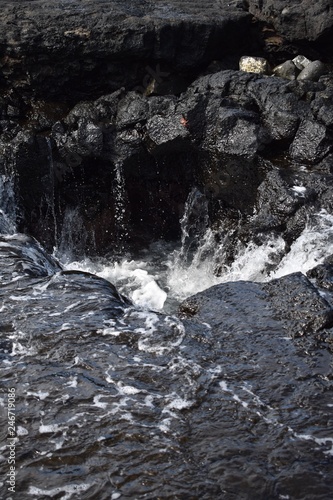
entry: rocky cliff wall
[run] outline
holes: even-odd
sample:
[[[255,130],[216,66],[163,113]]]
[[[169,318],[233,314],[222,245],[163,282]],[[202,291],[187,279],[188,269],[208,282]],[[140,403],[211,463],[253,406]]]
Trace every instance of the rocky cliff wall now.
[[[34,235],[50,248],[59,243],[68,225],[74,226],[71,236],[84,251],[103,253],[119,245],[142,246],[157,238],[176,239],[180,233],[179,223],[189,191],[196,185],[208,199],[211,224],[216,227],[221,221],[240,238],[249,239],[268,231],[281,232],[290,243],[305,226],[308,210],[330,209],[330,193],[333,144],[331,50],[331,45],[325,44],[332,32],[330,2],[319,2],[309,10],[306,1],[288,7],[269,2],[214,1],[204,5],[198,2],[73,0],[68,2],[19,1],[3,3],[0,34],[0,167],[2,174],[14,178],[20,229]],[[291,81],[276,77],[238,71],[240,55],[264,55],[272,65],[300,51],[326,62],[326,73],[312,81]],[[295,195],[294,185],[303,187],[302,195]]]

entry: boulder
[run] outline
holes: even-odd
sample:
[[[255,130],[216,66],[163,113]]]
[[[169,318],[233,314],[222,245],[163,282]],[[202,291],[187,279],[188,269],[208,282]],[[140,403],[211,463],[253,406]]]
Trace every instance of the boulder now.
[[[297,55],[292,61],[299,71],[302,71],[305,67],[311,63],[311,62],[309,59],[302,55]]]
[[[325,126],[313,120],[304,118],[301,123],[290,147],[290,151],[291,157],[300,163],[316,164],[332,151],[333,146],[330,132],[329,132]]]
[[[297,77],[298,80],[305,80],[318,81],[320,77],[324,75],[327,71],[326,67],[321,61],[317,60],[309,63],[304,68],[299,74]]]
[[[333,310],[329,303],[323,298],[315,287],[302,273],[296,273],[263,284],[248,282],[233,282],[216,285],[187,299],[180,304],[179,311],[180,317],[206,323],[223,337],[223,332],[228,332],[228,336],[233,333],[237,335],[246,331],[250,336],[252,332],[272,333],[282,329],[291,337],[297,337],[305,335],[312,335],[327,327],[333,327]]]
[[[269,74],[269,65],[267,60],[265,59],[260,57],[242,56],[239,62],[239,68],[241,71],[260,74]]]
[[[289,60],[288,60],[273,69],[273,74],[279,77],[288,79],[289,80],[296,80],[298,74],[298,70],[296,66],[293,61]]]

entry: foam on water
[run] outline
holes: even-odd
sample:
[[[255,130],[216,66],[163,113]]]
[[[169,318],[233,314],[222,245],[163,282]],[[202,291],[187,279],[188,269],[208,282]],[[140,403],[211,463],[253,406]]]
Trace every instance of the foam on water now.
[[[47,498],[59,497],[60,493],[62,500],[69,500],[73,495],[77,495],[86,491],[91,487],[91,484],[72,484],[70,485],[66,485],[51,489],[44,489],[32,486],[29,487],[28,494],[36,498],[49,497]]]
[[[209,226],[204,233],[201,221],[201,237],[196,241],[187,241],[189,237],[189,230],[185,228],[181,247],[175,250],[168,245],[159,245],[160,258],[152,262],[141,259],[124,259],[113,263],[95,262],[88,259],[78,262],[67,263],[66,268],[86,271],[104,278],[113,283],[119,291],[129,297],[135,305],[147,310],[161,311],[171,301],[180,301],[209,287],[223,282],[245,280],[261,282],[299,271],[304,273],[324,261],[324,259],[333,253],[333,216],[323,210],[309,218],[307,226],[288,251],[286,243],[281,236],[270,234],[263,237],[260,245],[253,242],[244,245],[239,242],[233,263],[226,265],[224,261],[224,240],[219,242],[216,234]],[[216,273],[218,267],[220,271],[218,277]]]
[[[218,383],[224,393],[229,394],[232,399],[243,407],[249,414],[254,413],[260,417],[266,424],[282,428],[291,434],[293,439],[298,439],[313,442],[317,444],[324,455],[333,455],[333,437],[315,437],[312,433],[304,434],[299,433],[290,426],[283,423],[280,419],[276,410],[270,405],[266,403],[257,395],[253,392],[248,383],[239,387],[231,387],[231,384],[228,384],[223,380]]]
[[[79,270],[89,272],[108,280],[115,285],[120,292],[126,295],[137,305],[141,307],[156,310],[162,310],[168,293],[157,284],[158,275],[152,274],[150,272],[148,263],[142,260],[128,260],[125,258],[121,261],[108,264],[93,261],[89,259],[78,261],[69,262],[65,264],[66,269],[73,270]],[[157,273],[160,271],[155,269]]]

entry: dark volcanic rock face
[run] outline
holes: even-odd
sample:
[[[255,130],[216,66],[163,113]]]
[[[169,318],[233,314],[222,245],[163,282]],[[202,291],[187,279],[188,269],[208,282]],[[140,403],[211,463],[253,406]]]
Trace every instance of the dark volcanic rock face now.
[[[248,43],[251,26],[251,16],[235,3],[218,0],[207,5],[175,0],[153,2],[108,0],[91,0],[85,1],[73,0],[69,2],[36,0],[30,1],[3,2],[2,7],[3,28],[0,37],[0,50],[2,82],[8,88],[14,86],[27,94],[35,93],[44,98],[62,99],[66,98],[71,101],[89,95],[103,94],[124,86],[128,88],[139,86],[146,88],[151,78],[180,73],[190,79],[198,67],[241,50]]]
[[[82,252],[99,253],[131,244],[139,248],[158,238],[173,240],[180,236],[179,224],[189,192],[196,186],[208,199],[210,224],[215,227],[222,221],[246,241],[263,231],[280,231],[290,244],[305,225],[306,213],[301,207],[309,206],[311,210],[329,209],[333,141],[331,111],[333,96],[332,74],[322,75],[318,82],[285,80],[228,69],[212,73],[214,67],[235,68],[240,54],[266,50],[260,40],[262,25],[251,21],[245,2],[216,1],[204,6],[196,2],[162,1],[153,2],[88,1],[54,2],[50,4],[37,0],[29,2],[3,2],[2,19],[5,27],[0,33],[0,65],[2,94],[0,100],[0,173],[13,178],[18,206],[19,229],[34,235],[51,249],[67,238]],[[306,188],[305,195],[295,195],[294,185]],[[256,7],[266,13],[269,2],[262,2]],[[315,40],[317,36],[314,29],[303,37]],[[317,176],[304,174],[303,168],[317,171]],[[301,19],[304,2],[297,5]]]
[[[313,2],[310,0],[303,0],[296,2],[287,2],[283,0],[247,0],[250,12],[258,18],[274,25],[275,30],[290,40],[317,40],[321,37],[332,37],[333,17],[333,12],[331,0],[320,0]]]
[[[10,96],[4,99],[2,146],[2,172],[15,172],[17,193],[21,204],[21,229],[26,229],[52,248],[63,234],[63,226],[69,210],[75,210],[83,233],[89,235],[80,243],[83,250],[103,252],[117,243],[143,245],[156,238],[176,239],[179,235],[179,223],[188,194],[193,186],[197,186],[207,197],[212,225],[219,221],[223,213],[238,211],[241,217],[255,216],[250,227],[254,233],[271,229],[280,231],[292,226],[292,219],[304,205],[327,209],[331,182],[332,133],[327,121],[332,94],[331,76],[325,76],[318,82],[289,82],[282,79],[228,70],[198,78],[181,96],[143,95],[135,91],[119,90],[94,100],[82,101],[68,111],[56,107],[54,118],[42,107],[27,110],[17,101],[21,119],[9,115],[16,101]],[[274,166],[274,156],[282,151],[285,156],[282,170]],[[294,185],[303,186],[299,195],[293,189]],[[317,174],[305,173],[304,169],[317,169]],[[290,228],[287,239],[292,240]]]

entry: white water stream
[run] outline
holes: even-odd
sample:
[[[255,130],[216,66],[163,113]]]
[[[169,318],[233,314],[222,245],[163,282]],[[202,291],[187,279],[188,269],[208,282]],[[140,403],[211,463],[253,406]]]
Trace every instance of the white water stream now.
[[[80,261],[65,262],[66,268],[87,271],[98,275],[112,282],[120,292],[126,295],[136,304],[144,308],[169,311],[178,302],[209,287],[223,282],[243,280],[262,282],[298,271],[305,273],[312,268],[323,262],[325,258],[333,253],[333,216],[323,210],[309,218],[306,228],[293,244],[288,252],[286,244],[282,237],[272,234],[267,236],[264,242],[260,245],[251,242],[246,246],[238,245],[234,262],[230,265],[224,264],[224,255],[223,228],[218,231],[219,237],[208,227],[207,202],[199,191],[193,190],[189,197],[181,223],[182,231],[181,245],[177,248],[164,242],[154,243],[139,259],[126,256],[121,260],[116,262],[94,261],[87,259]],[[217,277],[216,268],[222,269]]]

